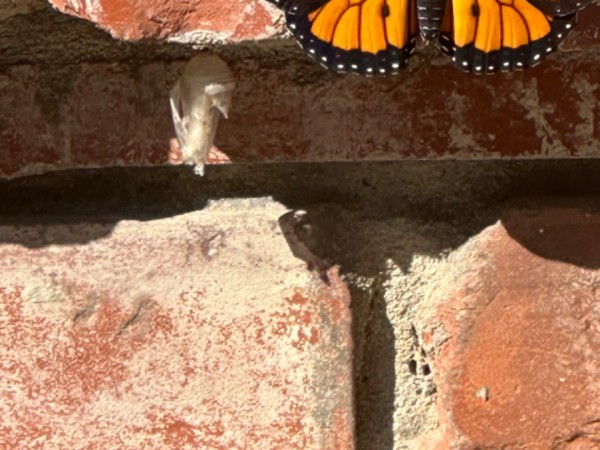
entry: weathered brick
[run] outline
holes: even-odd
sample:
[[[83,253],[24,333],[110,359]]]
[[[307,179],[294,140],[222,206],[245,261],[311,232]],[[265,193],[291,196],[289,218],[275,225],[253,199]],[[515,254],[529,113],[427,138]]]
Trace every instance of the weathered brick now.
[[[80,220],[52,225],[48,223],[0,225],[0,448],[250,448],[351,449],[353,430],[350,316],[348,292],[334,269],[327,272],[329,285],[307,270],[306,263],[294,257],[277,223],[285,209],[269,200],[220,202],[203,211],[160,220],[111,222],[109,218]]]
[[[600,447],[600,385],[597,375],[600,371],[600,238],[600,215],[593,207],[551,208],[526,207],[512,210],[499,222],[481,232],[450,257],[446,272],[430,292],[439,302],[429,327],[424,327],[420,335],[427,349],[436,349],[434,372],[439,393],[438,402],[442,434],[437,437],[440,448],[475,449],[479,448],[590,449]]]
[[[210,40],[225,43],[253,39],[264,39],[282,31],[282,22],[275,20],[279,14],[275,7],[265,1],[259,0],[195,0],[184,2],[177,1],[119,0],[49,0],[53,5],[63,12],[92,21],[108,31],[115,37],[125,39],[160,38],[169,38],[177,40],[194,40],[194,32],[201,32],[195,39],[207,38],[206,33],[210,33]]]

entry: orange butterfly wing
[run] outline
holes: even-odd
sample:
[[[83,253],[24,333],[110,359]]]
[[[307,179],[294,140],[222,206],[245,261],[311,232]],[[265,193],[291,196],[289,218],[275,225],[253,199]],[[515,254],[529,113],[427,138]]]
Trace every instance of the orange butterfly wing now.
[[[302,47],[321,64],[337,72],[352,72],[364,75],[389,74],[395,73],[405,66],[414,49],[417,32],[415,0],[291,0],[280,6],[285,10],[288,27],[297,39]]]
[[[460,69],[478,74],[523,69],[537,65],[549,54],[555,51],[576,23],[577,9],[583,7],[590,0],[451,0],[446,9],[446,15],[440,39],[442,49],[453,57],[455,63]]]
[[[403,68],[414,51],[419,23],[421,27],[421,37],[426,41],[438,39],[442,51],[453,57],[455,63],[460,69],[478,74],[515,70],[535,66],[556,49],[576,23],[577,10],[582,8],[592,0],[447,0],[445,7],[442,0],[268,0],[285,10],[288,26],[303,48],[321,64],[337,72],[353,72],[365,75],[387,74],[394,73]]]

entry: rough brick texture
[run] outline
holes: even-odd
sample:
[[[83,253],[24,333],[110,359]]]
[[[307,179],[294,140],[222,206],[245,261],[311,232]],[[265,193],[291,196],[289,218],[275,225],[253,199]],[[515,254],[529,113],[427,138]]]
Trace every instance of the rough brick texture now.
[[[42,182],[31,191],[35,176],[19,185],[24,192],[0,203],[13,223],[0,226],[0,448],[14,448],[353,448],[355,411],[360,450],[498,449],[583,450],[600,448],[600,317],[598,289],[600,282],[600,217],[595,207],[515,207],[494,225],[463,233],[455,225],[510,194],[523,178],[511,178],[500,164],[496,176],[456,177],[453,164],[410,174],[409,164],[366,173],[363,164],[353,174],[341,165],[329,173],[321,166],[262,174],[272,188],[256,187],[247,172],[226,171],[221,186],[202,179],[176,192],[164,179],[121,189],[133,179],[126,177],[84,200]],[[229,120],[222,122],[215,142],[221,160],[234,162],[386,160],[414,158],[519,158],[594,157],[600,156],[600,6],[589,6],[563,49],[535,70],[479,78],[459,72],[433,48],[419,49],[408,70],[395,77],[370,79],[329,74],[303,54],[292,41],[273,39],[283,32],[282,14],[262,0],[128,1],[52,1],[65,16],[40,0],[0,3],[0,176],[12,177],[58,169],[171,164],[178,160],[167,95],[186,61],[202,48],[220,55],[235,72],[238,84]],[[299,185],[290,203],[305,202],[309,196],[330,202],[311,209],[301,223],[272,201],[223,201],[199,212],[146,222],[58,217],[55,210],[71,211],[68,200],[94,206],[111,194],[145,201],[164,214],[155,197],[184,195],[197,210],[206,196],[280,195],[290,185]],[[349,291],[326,261],[340,262],[352,294],[356,351],[350,337]],[[20,220],[11,214],[37,203],[32,210],[52,212],[53,218]],[[338,209],[339,197],[356,200],[359,189],[366,200],[353,211]],[[489,189],[491,193],[482,204],[464,198]],[[546,174],[554,194],[565,178]],[[174,169],[166,175],[180,185],[186,177]],[[437,215],[443,209],[459,209],[449,221]],[[599,179],[594,170],[572,178]],[[352,369],[357,387],[353,412]]]
[[[229,119],[221,122],[215,142],[224,159],[232,162],[385,160],[410,158],[597,157],[600,123],[598,76],[600,72],[600,5],[591,5],[580,14],[580,22],[560,51],[535,69],[523,72],[482,77],[463,74],[433,48],[420,50],[408,69],[396,77],[371,79],[333,75],[314,63],[290,40],[253,41],[281,33],[281,15],[264,1],[202,1],[192,2],[56,2],[63,10],[94,20],[120,37],[159,37],[211,49],[227,61],[238,80]],[[191,47],[173,44],[126,43],[111,39],[84,21],[70,18],[37,5],[33,12],[8,7],[0,26],[1,47],[0,62],[5,68],[0,76],[3,94],[0,98],[0,143],[6,156],[0,161],[0,175],[12,177],[56,169],[83,167],[158,165],[173,163],[172,139],[175,135],[169,112],[168,95],[185,61],[196,52]],[[153,20],[171,7],[167,22]],[[245,38],[249,43],[233,43]],[[214,46],[215,41],[229,45]]]
[[[276,20],[279,14],[276,8],[264,0],[194,0],[183,2],[175,0],[164,1],[130,0],[49,0],[52,4],[62,12],[86,19],[96,23],[117,38],[126,39],[159,38],[169,38],[183,41],[206,38],[206,33],[211,33],[211,40],[223,43],[266,38],[282,31],[282,22]]]
[[[559,449],[594,449],[600,447],[600,309],[599,305],[600,271],[600,215],[593,207],[543,208],[528,207],[511,211],[498,223],[481,232],[450,257],[437,283],[430,289],[437,302],[434,325],[424,326],[420,335],[425,349],[435,354],[434,374],[439,392],[438,400],[443,448],[486,449],[514,448]]]
[[[399,161],[391,163],[266,164],[211,167],[202,179],[183,168],[111,169],[61,172],[0,182],[1,250],[0,280],[12,279],[8,291],[15,300],[15,268],[20,270],[22,316],[45,321],[0,327],[1,339],[16,336],[14,349],[1,345],[0,369],[17,371],[0,377],[1,391],[32,406],[27,389],[39,387],[45,410],[57,424],[56,410],[68,407],[57,401],[95,385],[74,369],[105,349],[127,353],[136,364],[143,358],[181,369],[180,344],[210,334],[214,349],[240,354],[226,342],[245,348],[248,361],[227,366],[241,370],[247,365],[263,375],[251,352],[262,353],[275,338],[264,331],[265,345],[251,347],[239,339],[255,329],[231,302],[244,288],[247,313],[280,319],[290,311],[312,311],[313,303],[295,308],[288,301],[300,285],[317,296],[337,290],[337,278],[326,269],[336,263],[351,293],[356,444],[360,450],[533,449],[597,449],[598,310],[597,305],[600,160],[549,161]],[[160,404],[174,408],[181,400],[159,363],[146,375],[126,381],[133,391],[122,396],[134,405],[149,401],[145,386],[155,375],[164,388],[153,390]],[[205,208],[207,199],[245,197],[271,194],[285,204],[307,211],[295,216],[268,202],[226,202],[233,208]],[[553,196],[557,194],[598,195],[585,203],[571,199],[537,198],[507,212],[500,201],[523,194]],[[189,278],[211,287],[194,308],[195,297],[174,298]],[[325,358],[326,366],[318,366],[320,348],[308,346],[314,356],[306,366],[328,378],[338,359]],[[174,330],[165,337],[152,331],[153,315],[167,311]],[[132,365],[100,359],[96,370],[103,374],[112,366],[117,376],[127,375]],[[185,314],[200,310],[208,322],[196,336]],[[110,293],[112,322],[100,313],[97,293]],[[44,367],[47,362],[81,378],[50,378]],[[295,356],[294,335],[281,334],[276,341]],[[159,292],[140,308],[138,292],[145,288]],[[54,345],[71,359],[50,359],[46,345]],[[18,408],[19,418],[42,418],[40,410]],[[219,335],[211,323],[230,325],[231,337]],[[23,381],[29,372],[49,382],[31,385]],[[259,398],[245,385],[231,395]],[[283,357],[282,367],[289,368],[289,355],[279,347],[273,358]],[[200,362],[217,360],[189,345]],[[99,328],[115,338],[93,342]],[[190,215],[148,222],[148,217],[166,217],[197,210]],[[104,384],[99,398],[112,400],[111,389]],[[275,278],[278,282],[267,289],[260,281]],[[108,267],[112,274],[100,277],[99,267]],[[34,303],[45,292],[51,302]],[[41,368],[28,363],[33,357],[40,358]],[[219,236],[220,230],[233,230],[236,234]],[[83,357],[76,357],[75,347],[84,348]],[[53,404],[47,396],[63,392]],[[96,289],[86,287],[98,277]],[[82,400],[84,414],[92,408]],[[331,349],[337,348],[331,331]],[[303,332],[311,339],[310,325]],[[119,250],[109,246],[121,241]]]
[[[329,285],[306,269],[306,263],[294,257],[277,223],[286,210],[270,200],[220,202],[203,211],[161,220],[111,223],[108,218],[97,221],[87,219],[53,225],[0,225],[0,448],[99,448],[232,449],[245,448],[352,449],[353,433],[349,294],[333,269],[327,273]]]

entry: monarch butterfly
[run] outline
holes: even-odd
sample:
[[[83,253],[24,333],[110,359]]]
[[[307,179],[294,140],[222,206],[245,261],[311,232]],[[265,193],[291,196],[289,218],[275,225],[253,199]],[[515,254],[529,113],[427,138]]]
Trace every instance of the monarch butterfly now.
[[[418,37],[427,42],[435,41],[442,52],[452,57],[457,67],[465,71],[480,74],[522,69],[536,65],[557,48],[576,23],[577,12],[592,0],[269,0],[285,12],[288,27],[305,51],[323,65],[336,72],[352,72],[364,75],[393,74],[404,68],[414,51]]]

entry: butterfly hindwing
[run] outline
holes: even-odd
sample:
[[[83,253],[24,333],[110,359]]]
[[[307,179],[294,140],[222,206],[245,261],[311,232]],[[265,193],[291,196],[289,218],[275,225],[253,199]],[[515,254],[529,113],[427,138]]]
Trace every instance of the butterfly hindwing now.
[[[555,51],[576,23],[576,11],[589,0],[451,0],[451,28],[442,31],[440,38],[441,47],[447,53],[453,56],[455,63],[460,69],[478,74],[523,69],[537,65],[549,54]],[[559,16],[551,11],[566,11],[566,15]]]
[[[578,11],[593,0],[267,0],[281,8],[285,13],[288,26],[304,50],[325,67],[337,72],[352,72],[364,75],[391,74],[404,67],[414,50],[419,27],[421,38],[426,41],[437,39],[443,52],[453,57],[455,63],[460,69],[478,74],[524,69],[536,65],[555,50],[575,25]]]
[[[388,74],[395,73],[405,66],[414,49],[417,31],[415,0],[270,0],[285,10],[287,25],[305,51],[323,65],[337,72],[353,72],[365,75]]]
[[[593,0],[531,0],[530,3],[545,14],[554,17],[561,17],[573,14],[587,6]]]

